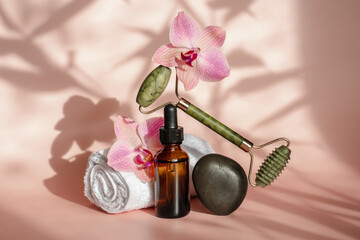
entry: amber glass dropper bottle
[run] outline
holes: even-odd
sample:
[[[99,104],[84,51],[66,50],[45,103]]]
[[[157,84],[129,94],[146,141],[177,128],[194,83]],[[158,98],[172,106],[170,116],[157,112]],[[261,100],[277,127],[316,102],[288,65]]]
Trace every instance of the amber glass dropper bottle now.
[[[164,126],[159,129],[160,137],[160,141],[163,146],[155,156],[155,211],[157,216],[163,218],[177,218],[182,217],[188,214],[190,210],[189,177],[189,158],[187,153],[181,149],[181,144],[183,140],[183,127],[178,127],[177,120],[177,111],[175,106],[168,104],[164,109]]]

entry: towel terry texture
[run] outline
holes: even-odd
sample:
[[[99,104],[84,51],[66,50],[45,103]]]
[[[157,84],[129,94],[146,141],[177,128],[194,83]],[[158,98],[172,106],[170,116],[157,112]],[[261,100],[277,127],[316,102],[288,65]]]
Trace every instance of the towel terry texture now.
[[[89,158],[84,181],[85,187],[84,191],[85,195],[90,201],[103,210],[109,213],[119,213],[154,206],[154,185],[153,181],[147,183],[141,182],[132,172],[119,172],[107,165],[107,160],[108,148],[91,154]],[[190,168],[190,192],[191,196],[195,196],[196,194],[192,181],[192,171],[197,161],[203,156],[207,154],[214,153],[214,151],[207,141],[201,139],[193,135],[185,134],[182,146],[183,150],[187,152],[189,156]]]

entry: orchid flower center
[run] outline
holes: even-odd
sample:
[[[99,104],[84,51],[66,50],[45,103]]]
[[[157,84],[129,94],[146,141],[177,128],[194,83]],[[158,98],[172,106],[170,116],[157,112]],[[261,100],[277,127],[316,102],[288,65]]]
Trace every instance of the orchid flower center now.
[[[186,64],[191,67],[193,67],[192,64],[193,61],[197,59],[198,53],[200,52],[200,48],[195,48],[188,51],[189,52],[183,53],[181,51],[181,58],[185,63]]]
[[[154,159],[152,153],[148,150],[144,148],[141,146],[135,151],[140,152],[136,155],[135,159],[138,165],[141,165],[137,167],[140,169],[143,169],[148,168],[152,164]]]

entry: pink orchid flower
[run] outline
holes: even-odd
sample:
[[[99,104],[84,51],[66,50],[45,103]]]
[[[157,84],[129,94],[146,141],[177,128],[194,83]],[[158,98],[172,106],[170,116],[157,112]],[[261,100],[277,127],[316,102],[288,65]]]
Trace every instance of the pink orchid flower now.
[[[172,24],[170,31],[170,44],[161,46],[156,52],[153,57],[153,61],[159,64],[169,67],[176,67],[179,80],[184,84],[185,90],[190,90],[198,84],[199,79],[206,81],[219,81],[230,75],[230,70],[226,59],[219,49],[223,44],[225,39],[225,32],[221,27],[213,26],[209,26],[202,30],[201,29],[198,23],[186,15],[182,12],[180,12]]]
[[[138,125],[135,121],[130,118],[120,116],[120,117],[116,119],[114,124],[117,140],[111,147],[108,154],[108,165],[112,167],[117,171],[132,172],[143,182],[150,182],[154,175],[154,156],[161,147],[161,144],[159,140],[159,127],[164,125],[164,121],[162,117],[148,119]]]

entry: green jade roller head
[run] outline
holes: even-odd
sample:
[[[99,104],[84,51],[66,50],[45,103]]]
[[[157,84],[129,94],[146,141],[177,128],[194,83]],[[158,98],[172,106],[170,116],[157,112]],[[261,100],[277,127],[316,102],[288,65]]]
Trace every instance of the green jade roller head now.
[[[150,105],[159,98],[166,88],[168,84],[171,75],[171,71],[172,70],[167,67],[161,65],[156,68],[146,77],[141,86],[138,92],[137,96],[136,101],[139,105],[143,107],[147,107]]]
[[[255,145],[251,142],[234,131],[192,104],[178,95],[178,79],[176,76],[175,94],[178,99],[176,102],[168,102],[157,107],[151,110],[145,110],[144,108],[148,107],[157,100],[167,87],[171,74],[171,69],[163,66],[159,66],[150,73],[145,79],[141,86],[137,95],[136,101],[139,105],[140,112],[147,114],[152,113],[162,108],[169,103],[174,105],[203,124],[223,137],[243,150],[249,153],[250,157],[250,164],[248,176],[249,184],[254,187],[256,186],[265,187],[271,184],[280,174],[285,167],[290,158],[291,149],[289,149],[290,141],[286,138],[279,138],[261,145]],[[287,144],[275,149],[265,160],[256,174],[255,183],[252,181],[250,177],[252,173],[253,159],[252,149],[258,149],[283,140]]]

